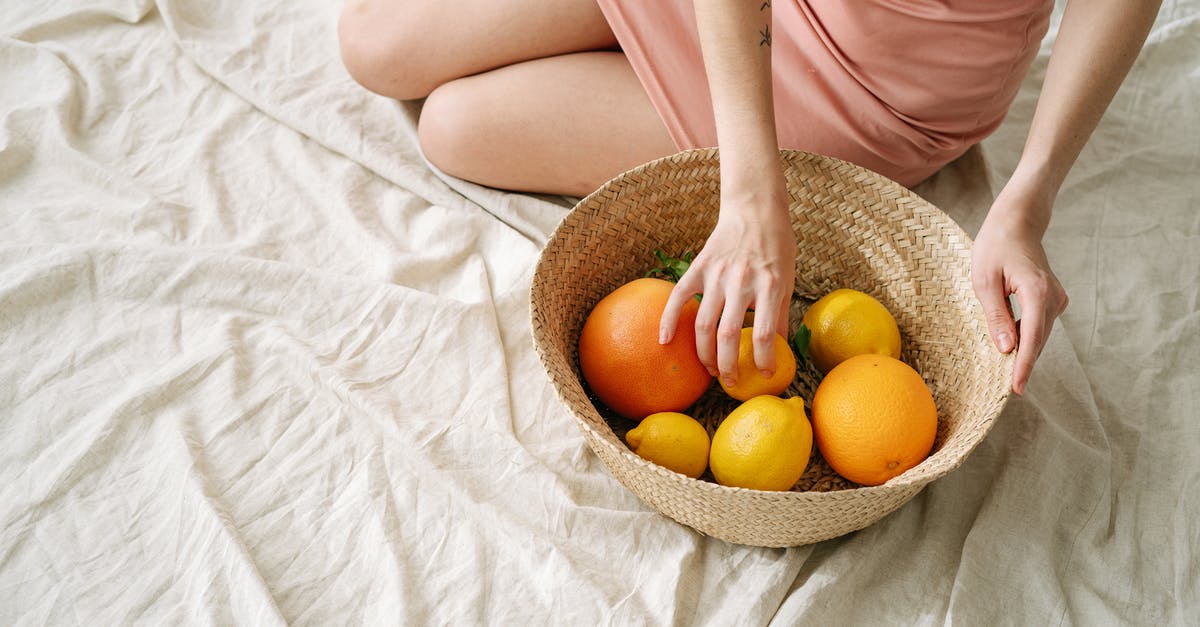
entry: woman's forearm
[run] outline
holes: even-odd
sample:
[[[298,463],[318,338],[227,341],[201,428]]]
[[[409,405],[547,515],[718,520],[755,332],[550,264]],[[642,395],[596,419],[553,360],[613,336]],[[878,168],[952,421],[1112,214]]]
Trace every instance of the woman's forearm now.
[[[1145,41],[1160,5],[1160,0],[1070,0],[1067,4],[1049,62],[1047,73],[1025,146],[1008,191],[1029,201],[1014,203],[1012,207],[1029,207],[1030,215],[1019,216],[1033,227],[1044,231],[1049,221],[1049,211],[1062,183],[1131,67]]]
[[[701,46],[712,102],[721,157],[722,198],[732,200],[727,194],[738,195],[736,206],[749,210],[758,207],[776,206],[785,193],[780,165],[771,88],[771,3],[763,0],[695,0],[695,10]]]
[[[1012,377],[1012,390],[1023,394],[1034,364],[1046,343],[1054,322],[1067,307],[1068,295],[1051,269],[1042,241],[1058,190],[1131,67],[1157,14],[1159,0],[1069,0],[1054,47],[1027,141],[1014,174],[995,201],[977,235],[972,253],[972,284],[984,311],[990,334],[999,352],[1017,351]],[[1020,308],[1020,325],[1014,319],[1009,296],[1015,296]]]
[[[690,267],[673,289],[660,322],[660,342],[671,342],[683,303],[696,294],[704,294],[695,322],[697,356],[711,373],[720,375],[727,385],[736,384],[744,316],[748,308],[755,311],[752,340],[755,365],[768,377],[775,369],[774,346],[776,336],[788,333],[788,316],[795,271],[796,243],[788,212],[787,195],[775,127],[771,75],[771,13],[769,0],[695,0],[695,13],[720,150],[720,209],[717,223]]]

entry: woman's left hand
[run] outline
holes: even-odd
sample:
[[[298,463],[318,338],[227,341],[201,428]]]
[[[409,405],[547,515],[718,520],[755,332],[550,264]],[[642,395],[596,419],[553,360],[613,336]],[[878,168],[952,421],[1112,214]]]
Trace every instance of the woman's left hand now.
[[[1055,319],[1063,313],[1068,303],[1067,294],[1052,270],[1041,242],[1050,211],[1049,202],[1014,199],[1002,192],[993,205],[975,240],[972,261],[972,282],[977,297],[983,307],[990,334],[997,348],[1004,354],[1018,348],[1011,387],[1018,394],[1023,394],[1034,364],[1045,345]],[[1014,318],[1009,302],[1009,295],[1015,295],[1021,314],[1019,324]]]

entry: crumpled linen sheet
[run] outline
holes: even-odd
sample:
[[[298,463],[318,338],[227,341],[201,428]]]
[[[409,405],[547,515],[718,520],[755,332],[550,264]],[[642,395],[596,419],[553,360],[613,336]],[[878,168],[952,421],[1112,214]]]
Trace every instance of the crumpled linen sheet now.
[[[707,538],[656,513],[623,488],[591,453],[542,372],[531,345],[527,295],[534,261],[571,199],[502,193],[441,176],[421,159],[413,132],[419,105],[374,97],[352,83],[336,58],[336,2],[199,0],[3,1],[0,13],[0,623],[7,624],[840,624],[1196,624],[1200,609],[1200,107],[1200,0],[1167,1],[1144,52],[1062,191],[1045,245],[1071,298],[1023,398],[1013,398],[991,433],[963,465],[881,522],[846,537],[787,550],[745,547]],[[1019,155],[1053,38],[1053,28],[1009,117],[996,135],[917,190],[973,232]]]

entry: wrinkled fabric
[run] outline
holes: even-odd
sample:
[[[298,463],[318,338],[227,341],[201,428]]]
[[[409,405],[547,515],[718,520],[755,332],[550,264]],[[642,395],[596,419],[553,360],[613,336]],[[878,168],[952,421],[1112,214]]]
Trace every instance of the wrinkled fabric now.
[[[532,348],[527,299],[534,262],[571,200],[500,192],[439,175],[418,154],[414,125],[419,103],[398,103],[366,93],[348,78],[337,59],[335,2],[299,1],[104,0],[30,3],[5,0],[0,22],[0,624],[542,624],[1190,624],[1200,613],[1200,411],[1200,195],[1194,175],[1200,168],[1200,0],[1167,2],[1144,52],[1063,189],[1045,244],[1071,298],[1023,398],[1013,398],[987,438],[960,467],[877,524],[842,538],[786,550],[737,546],[703,536],[656,513],[619,484],[589,449],[543,373]],[[1018,157],[1045,69],[1056,20],[1005,123],[989,140],[918,189],[973,233]]]

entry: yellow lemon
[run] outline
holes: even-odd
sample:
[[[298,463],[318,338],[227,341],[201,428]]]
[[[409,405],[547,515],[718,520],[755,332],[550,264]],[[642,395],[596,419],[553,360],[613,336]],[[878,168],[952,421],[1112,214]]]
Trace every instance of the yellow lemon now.
[[[810,423],[805,414],[803,400],[797,397],[785,399],[764,394],[744,402],[731,412],[718,427],[712,439],[709,462],[714,478],[721,485],[762,490],[787,491],[798,481],[807,467],[812,449],[813,435]]]
[[[710,442],[707,430],[698,421],[687,415],[675,412],[658,412],[650,415],[643,419],[637,427],[627,432],[625,439],[633,451],[641,457],[666,468],[693,478],[701,477],[707,466]]]
[[[787,342],[782,336],[776,334],[774,338],[775,370],[772,377],[765,377],[757,367],[754,359],[753,328],[743,328],[741,332],[737,365],[736,383],[732,386],[728,385],[721,379],[721,385],[726,394],[737,400],[744,401],[759,395],[778,395],[783,393],[793,381],[796,373],[796,362],[794,354]]]
[[[901,341],[899,329],[895,319],[882,303],[865,293],[850,289],[839,289],[825,295],[810,306],[801,321],[811,334],[808,346],[809,356],[818,369],[826,373],[845,360],[861,354],[885,355],[894,358],[900,358]]]

